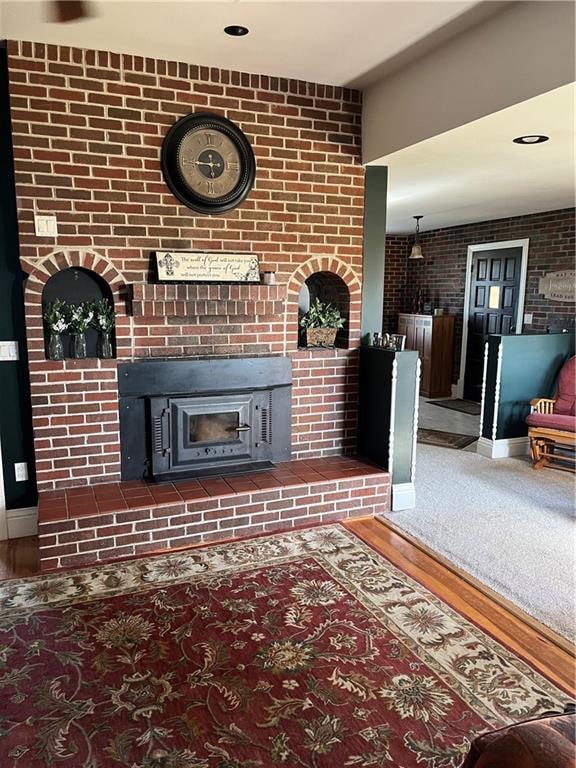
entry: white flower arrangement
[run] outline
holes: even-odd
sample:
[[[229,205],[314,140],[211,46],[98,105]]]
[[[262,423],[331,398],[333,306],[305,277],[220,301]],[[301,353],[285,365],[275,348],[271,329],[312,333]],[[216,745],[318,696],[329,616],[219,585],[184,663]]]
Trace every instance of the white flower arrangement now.
[[[94,312],[92,308],[92,302],[84,302],[78,305],[68,304],[68,327],[71,333],[77,335],[85,333],[85,332],[92,322],[94,316]]]
[[[67,305],[65,301],[61,299],[57,299],[50,304],[44,315],[44,319],[49,330],[53,333],[63,333],[67,331],[69,326],[67,315]]]
[[[110,301],[103,297],[102,299],[95,301],[92,306],[94,314],[93,325],[95,328],[103,332],[108,333],[115,327],[115,314],[114,309]]]

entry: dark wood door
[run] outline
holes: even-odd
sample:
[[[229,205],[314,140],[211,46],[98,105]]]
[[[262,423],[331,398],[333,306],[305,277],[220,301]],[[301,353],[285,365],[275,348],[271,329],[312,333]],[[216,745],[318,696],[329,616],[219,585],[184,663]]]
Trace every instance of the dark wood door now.
[[[522,247],[516,247],[475,252],[473,257],[471,269],[472,275],[470,286],[467,345],[464,384],[464,398],[480,403],[484,360],[484,348],[487,335],[495,334],[507,335],[515,332],[515,323],[519,294]]]

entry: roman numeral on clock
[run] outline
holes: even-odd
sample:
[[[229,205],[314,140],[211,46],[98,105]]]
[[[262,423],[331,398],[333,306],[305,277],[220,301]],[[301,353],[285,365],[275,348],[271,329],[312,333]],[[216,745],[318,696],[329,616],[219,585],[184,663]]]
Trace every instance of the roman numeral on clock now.
[[[228,162],[227,160],[226,165],[226,169],[229,170],[233,170],[235,171],[239,169],[239,163],[237,162]]]
[[[206,144],[209,146],[216,146],[215,138],[216,138],[214,134],[207,133],[205,136],[206,140]]]

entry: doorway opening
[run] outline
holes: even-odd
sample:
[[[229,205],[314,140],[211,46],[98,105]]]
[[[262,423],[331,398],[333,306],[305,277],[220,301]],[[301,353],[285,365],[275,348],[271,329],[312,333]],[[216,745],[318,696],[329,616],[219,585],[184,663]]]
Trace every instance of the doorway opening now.
[[[522,333],[527,270],[529,239],[477,244],[468,246],[462,340],[458,389],[458,397],[477,402],[481,401],[484,366],[484,349],[487,336],[493,334],[509,335]]]

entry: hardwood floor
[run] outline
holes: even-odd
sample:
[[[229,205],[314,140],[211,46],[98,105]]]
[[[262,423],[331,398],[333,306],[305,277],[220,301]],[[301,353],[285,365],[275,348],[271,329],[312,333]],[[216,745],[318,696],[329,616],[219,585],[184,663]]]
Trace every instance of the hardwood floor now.
[[[441,562],[424,548],[417,546],[381,521],[369,517],[346,522],[344,526],[374,548],[403,570],[524,659],[537,670],[570,692],[576,691],[574,649],[569,647],[567,642],[533,620],[525,621],[505,606],[496,601],[480,587],[471,584],[445,562]],[[37,540],[34,536],[0,542],[0,579],[27,577],[38,573]]]
[[[25,577],[39,574],[38,542],[37,537],[32,536],[15,539],[0,541],[0,579],[4,580],[8,579]]]

